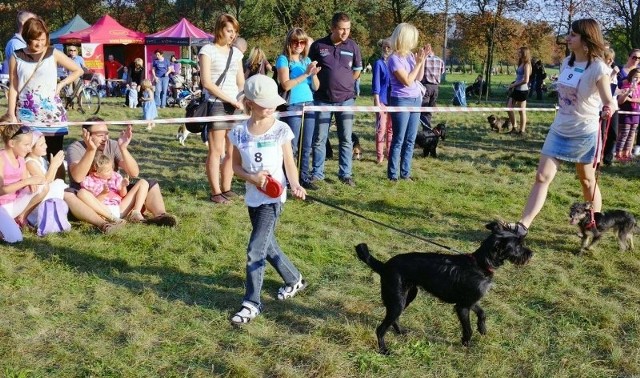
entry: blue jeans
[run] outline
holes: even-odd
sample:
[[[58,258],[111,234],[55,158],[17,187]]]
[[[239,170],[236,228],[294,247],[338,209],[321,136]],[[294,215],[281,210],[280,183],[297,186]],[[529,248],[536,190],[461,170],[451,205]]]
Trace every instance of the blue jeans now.
[[[316,119],[315,134],[313,144],[313,161],[312,178],[324,179],[324,169],[326,154],[326,142],[328,135],[332,114],[335,114],[339,144],[339,169],[338,174],[339,178],[343,179],[352,177],[352,165],[353,149],[351,137],[353,128],[354,117],[354,113],[349,111],[338,111],[334,112],[316,112]],[[313,103],[318,106],[352,106],[356,100],[351,99],[343,102],[331,103],[319,101]]]
[[[257,308],[261,308],[260,294],[263,283],[265,266],[267,261],[271,264],[287,285],[294,285],[301,277],[300,273],[280,248],[275,238],[274,232],[277,221],[283,209],[283,205],[280,201],[275,203],[266,204],[256,207],[248,207],[249,216],[253,227],[247,251],[246,280],[246,291],[243,300],[255,304]]]
[[[392,122],[393,134],[390,148],[387,175],[389,179],[398,179],[398,168],[400,178],[410,178],[412,160],[415,141],[417,133],[420,116],[420,112],[391,112]],[[389,106],[399,106],[420,107],[422,99],[420,97],[410,98],[405,98],[391,97],[389,100]]]
[[[167,98],[167,94],[169,82],[169,76],[159,78],[155,85],[155,102],[157,106],[164,108],[166,107]]]
[[[296,116],[284,117],[281,120],[289,125],[294,135],[292,142],[292,149],[296,163],[300,162],[299,168],[301,181],[307,181],[311,180],[309,167],[311,159],[313,139],[315,128],[315,112],[308,112],[304,114],[304,125],[302,121],[302,116]],[[303,107],[313,105],[313,102],[304,102],[290,105],[287,110],[290,111],[301,111]],[[298,157],[298,151],[300,144],[300,136],[302,136],[301,156]]]

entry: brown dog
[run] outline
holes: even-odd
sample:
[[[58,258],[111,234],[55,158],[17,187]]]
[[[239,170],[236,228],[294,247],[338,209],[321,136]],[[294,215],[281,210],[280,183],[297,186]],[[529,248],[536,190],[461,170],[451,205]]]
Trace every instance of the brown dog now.
[[[512,126],[509,120],[505,118],[496,117],[495,115],[491,115],[487,117],[487,120],[491,128],[495,131],[499,133],[503,131],[508,132],[511,130]]]

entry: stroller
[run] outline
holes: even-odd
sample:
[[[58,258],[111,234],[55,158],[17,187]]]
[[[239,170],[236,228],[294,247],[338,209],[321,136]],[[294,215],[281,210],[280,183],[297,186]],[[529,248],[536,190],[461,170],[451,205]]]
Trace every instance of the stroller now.
[[[460,82],[455,82],[453,85],[454,93],[454,97],[452,101],[453,105],[458,106],[467,106],[466,97],[466,85],[464,81]]]

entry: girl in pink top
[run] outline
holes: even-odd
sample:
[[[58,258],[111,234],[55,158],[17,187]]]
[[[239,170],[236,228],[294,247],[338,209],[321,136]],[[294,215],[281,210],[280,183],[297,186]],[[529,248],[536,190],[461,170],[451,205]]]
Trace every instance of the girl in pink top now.
[[[129,182],[128,178],[124,178],[118,172],[114,170],[114,161],[106,155],[102,154],[98,154],[94,159],[90,173],[85,178],[81,183],[81,188],[78,192],[77,196],[88,205],[97,213],[106,219],[113,222],[125,217],[132,222],[141,222],[145,220],[141,212],[149,190],[149,185],[147,181],[142,179],[138,180],[135,185],[128,190]]]
[[[43,177],[30,176],[26,168],[25,157],[31,150],[32,136],[32,130],[27,126],[21,126],[17,124],[0,126],[0,133],[6,149],[0,150],[0,238],[9,243],[15,243],[23,240],[21,229],[26,223],[26,217],[43,199],[48,190],[46,183]],[[39,189],[40,184],[46,186]],[[6,121],[4,116],[0,121]]]

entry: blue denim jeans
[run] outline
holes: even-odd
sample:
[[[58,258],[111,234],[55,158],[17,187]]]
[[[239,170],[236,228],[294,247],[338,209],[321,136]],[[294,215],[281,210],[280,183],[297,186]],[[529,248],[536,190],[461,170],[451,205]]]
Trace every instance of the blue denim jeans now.
[[[159,78],[155,85],[155,102],[158,107],[166,108],[167,94],[169,82],[169,76]]]
[[[246,291],[243,301],[249,301],[257,306],[255,307],[261,308],[260,294],[263,283],[265,266],[267,261],[271,264],[287,285],[294,285],[301,277],[300,273],[280,248],[276,240],[274,232],[277,221],[283,209],[283,204],[279,202],[276,203],[266,204],[256,207],[247,207],[252,226],[253,227],[247,251],[246,282]]]
[[[392,122],[393,134],[390,148],[387,175],[389,179],[407,178],[410,177],[412,160],[415,141],[417,133],[420,116],[420,112],[391,112]],[[409,98],[390,97],[389,106],[400,106],[419,107],[421,104],[421,97]]]
[[[302,116],[297,116],[283,117],[281,120],[289,125],[294,135],[292,142],[293,153],[297,164],[299,161],[299,172],[301,181],[309,181],[311,178],[309,169],[310,165],[315,127],[315,112],[308,112],[304,114],[304,125],[302,121]],[[291,105],[286,109],[289,111],[301,111],[303,107],[313,105],[313,102],[305,102]],[[298,150],[300,146],[300,137],[302,134],[301,155],[298,157]]]
[[[352,167],[353,147],[351,138],[353,127],[354,117],[354,113],[349,111],[339,111],[335,112],[316,112],[316,119],[315,134],[313,144],[313,161],[312,178],[324,179],[324,169],[326,154],[326,144],[332,115],[335,115],[339,142],[339,167],[338,176],[342,179],[352,177]],[[351,99],[343,102],[331,103],[319,101],[313,103],[318,106],[352,106],[356,100]]]

